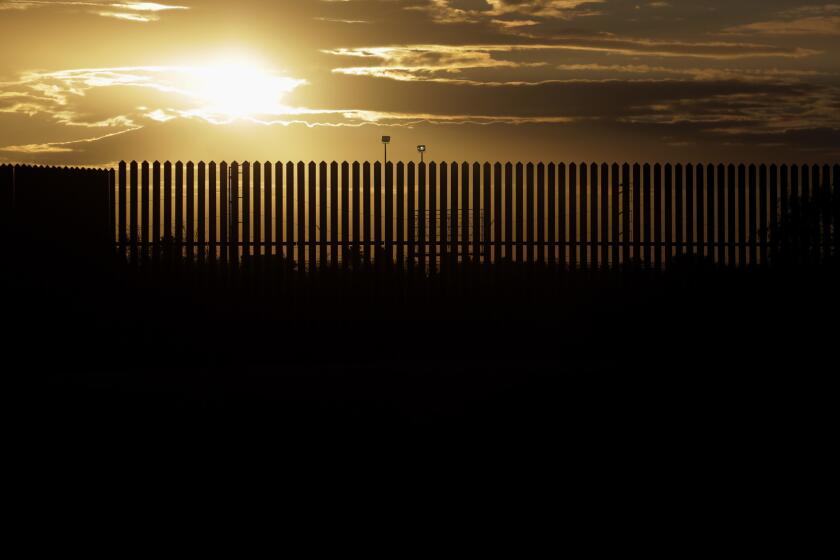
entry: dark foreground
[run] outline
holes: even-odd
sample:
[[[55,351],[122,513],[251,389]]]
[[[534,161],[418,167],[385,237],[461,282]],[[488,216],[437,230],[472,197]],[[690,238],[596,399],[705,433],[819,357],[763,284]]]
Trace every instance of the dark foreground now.
[[[689,262],[663,274],[640,270],[556,272],[527,266],[459,271],[454,286],[415,275],[414,280],[389,272],[337,272],[291,281],[262,269],[211,281],[203,269],[138,271],[115,263],[89,273],[65,263],[28,264],[4,279],[11,304],[7,309],[8,376],[21,382],[22,425],[49,434],[119,436],[155,432],[168,438],[186,429],[191,438],[266,435],[295,438],[318,434],[332,438],[383,435],[396,442],[411,436],[475,440],[603,437],[620,439],[632,433],[682,439],[694,431],[741,429],[756,421],[765,428],[822,424],[827,385],[835,370],[838,308],[837,274],[829,268],[767,269],[735,272]]]
[[[54,264],[25,267],[5,279],[8,298],[5,378],[12,380],[5,449],[23,473],[10,478],[25,497],[16,511],[39,521],[48,509],[69,533],[58,542],[89,545],[90,520],[77,508],[94,503],[104,520],[96,523],[96,537],[126,529],[124,513],[141,517],[139,528],[169,522],[180,535],[188,523],[208,518],[223,537],[237,523],[276,530],[271,513],[285,512],[313,543],[327,539],[345,545],[373,530],[380,545],[415,549],[427,540],[427,524],[450,526],[459,538],[521,554],[537,542],[516,537],[517,527],[535,535],[569,534],[551,546],[621,549],[719,551],[737,537],[752,547],[770,542],[775,550],[802,551],[804,535],[823,522],[802,496],[821,496],[832,463],[838,304],[837,274],[827,269],[728,271],[687,265],[659,275],[643,271],[557,273],[515,268],[487,276],[462,274],[459,286],[380,275],[342,277],[300,280],[292,298],[285,288],[263,289],[259,275],[244,274],[235,282],[208,283],[200,273],[140,272],[114,265],[92,273]],[[423,536],[401,538],[403,531]]]

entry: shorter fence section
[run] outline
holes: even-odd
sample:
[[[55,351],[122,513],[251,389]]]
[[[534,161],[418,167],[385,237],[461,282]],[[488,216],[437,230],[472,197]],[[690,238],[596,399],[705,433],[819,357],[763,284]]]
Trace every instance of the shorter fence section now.
[[[46,167],[23,165],[2,165],[0,169],[0,219],[4,241],[13,243],[15,251],[39,258],[47,259],[60,255],[97,258],[113,251],[116,206],[114,198],[115,174],[112,170],[100,169]]]

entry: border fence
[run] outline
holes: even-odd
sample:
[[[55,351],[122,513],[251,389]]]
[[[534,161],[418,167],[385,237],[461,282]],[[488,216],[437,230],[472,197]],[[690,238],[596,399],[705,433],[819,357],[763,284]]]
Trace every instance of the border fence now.
[[[63,255],[98,259],[113,251],[113,183],[114,173],[106,169],[43,167],[23,165],[0,165],[0,229],[4,248],[9,247],[17,254],[37,259]]]
[[[120,163],[117,170],[64,169],[0,165],[3,223],[27,223],[30,234],[73,243],[89,243],[105,237],[129,263],[139,264],[174,258],[228,265],[273,257],[306,269],[315,265],[345,267],[382,261],[434,271],[444,262],[525,262],[579,268],[633,265],[661,269],[688,258],[741,269],[786,260],[802,265],[836,261],[840,165],[749,165],[518,163],[244,162],[142,162]]]

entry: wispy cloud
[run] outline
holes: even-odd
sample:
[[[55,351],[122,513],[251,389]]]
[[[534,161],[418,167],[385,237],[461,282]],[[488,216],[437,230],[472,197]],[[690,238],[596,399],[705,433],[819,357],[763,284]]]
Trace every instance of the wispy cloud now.
[[[178,10],[190,10],[188,6],[173,5],[149,2],[90,2],[58,1],[54,2],[22,0],[11,0],[0,3],[0,10],[11,10],[20,11],[38,8],[54,8],[59,7],[84,9],[89,13],[103,17],[113,18],[127,21],[147,23],[160,20],[159,12]]]
[[[825,35],[834,36],[840,35],[840,4],[828,4],[824,5],[804,6],[778,12],[775,18],[731,27],[724,29],[723,34],[740,35],[762,35],[793,36]]]
[[[602,4],[604,0],[485,0],[484,9],[461,7],[451,0],[429,0],[427,4],[406,7],[407,10],[421,11],[429,14],[433,21],[440,23],[477,23],[481,22],[502,23],[498,18],[506,16],[522,15],[550,19],[570,19],[599,13],[591,8],[598,4]]]
[[[129,129],[95,137],[63,142],[40,143],[17,145],[11,145],[0,148],[0,152],[5,152],[27,154],[67,153],[76,151],[76,148],[81,145],[94,143],[99,141],[139,129],[139,127]]]
[[[415,126],[421,124],[439,124],[443,125],[468,124],[488,125],[493,124],[511,124],[515,125],[528,124],[569,124],[583,119],[567,116],[530,116],[512,115],[446,114],[399,112],[353,110],[341,112],[343,116],[350,121],[358,121],[364,123],[409,126]]]
[[[315,17],[314,19],[317,21],[321,21],[331,23],[354,24],[368,24],[371,22],[367,20],[355,19],[347,19],[324,17]]]
[[[799,58],[809,56],[817,52],[798,48],[789,49],[745,43],[708,42],[704,43],[669,42],[612,37],[605,37],[598,39],[567,39],[565,43],[547,44],[430,45],[410,45],[328,49],[322,52],[336,56],[357,58],[369,61],[368,65],[333,68],[333,72],[339,74],[385,78],[400,81],[421,81],[496,85],[500,83],[526,85],[533,82],[513,79],[508,71],[504,80],[485,79],[477,80],[459,75],[466,71],[482,69],[508,69],[541,67],[549,65],[552,55],[566,51],[574,51],[638,57],[705,59],[719,61],[759,58]],[[683,69],[667,72],[702,77],[704,72],[694,69]],[[542,54],[541,60],[524,61],[521,56],[511,58],[515,53],[529,53],[535,56]],[[632,70],[653,69],[645,65],[626,66],[610,65],[613,70],[623,68]],[[727,72],[708,70],[706,74],[718,79]],[[603,70],[608,67],[602,64],[598,69]],[[660,66],[658,73],[665,72]],[[758,76],[747,72],[748,76]],[[589,66],[580,69],[593,69]],[[567,65],[566,70],[573,68]]]
[[[635,108],[634,113],[619,119],[623,122],[634,124],[682,125],[688,124],[701,125],[706,132],[728,135],[741,135],[784,134],[796,131],[822,129],[840,130],[840,112],[838,108],[840,97],[840,89],[829,87],[802,87],[792,89],[712,95],[704,98],[682,98]]]
[[[619,76],[624,75],[635,75],[644,76],[648,79],[656,79],[659,75],[666,79],[671,79],[675,77],[699,81],[739,81],[755,83],[796,83],[805,78],[811,78],[819,76],[828,76],[827,73],[815,70],[805,70],[770,68],[671,67],[661,66],[654,66],[643,64],[615,64],[611,65],[597,64],[563,64],[556,67],[560,71],[572,73],[584,73],[590,76],[597,75]]]
[[[99,127],[131,127],[144,118],[159,120],[161,115],[178,115],[203,118],[209,122],[229,121],[246,114],[283,114],[286,110],[281,97],[302,85],[306,81],[281,75],[272,71],[238,65],[223,66],[148,66],[74,69],[51,72],[25,72],[16,81],[0,82],[0,112],[50,116],[56,123],[68,126]],[[115,98],[126,97],[126,92],[135,92],[134,98],[143,98],[142,92],[150,90],[164,97],[154,96],[154,101],[168,100],[169,105],[149,108],[145,105],[128,107],[129,113],[117,115],[98,115],[92,119],[90,112],[80,111],[79,106],[92,90],[121,88]]]
[[[75,151],[71,148],[55,144],[44,143],[46,144],[36,144],[14,145],[0,147],[0,151],[13,153],[34,154],[57,153],[65,153]]]

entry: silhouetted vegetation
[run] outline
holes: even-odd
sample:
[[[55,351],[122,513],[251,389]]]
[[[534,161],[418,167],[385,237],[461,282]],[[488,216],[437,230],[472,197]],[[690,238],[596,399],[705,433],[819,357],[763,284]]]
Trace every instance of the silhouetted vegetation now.
[[[804,266],[820,264],[836,267],[839,263],[837,229],[833,216],[837,215],[838,197],[831,198],[830,191],[819,189],[810,197],[805,197],[795,194],[791,197],[789,206],[781,215],[777,223],[769,230],[773,250],[771,256],[775,265],[790,266]],[[839,186],[835,185],[832,190],[836,192]]]

